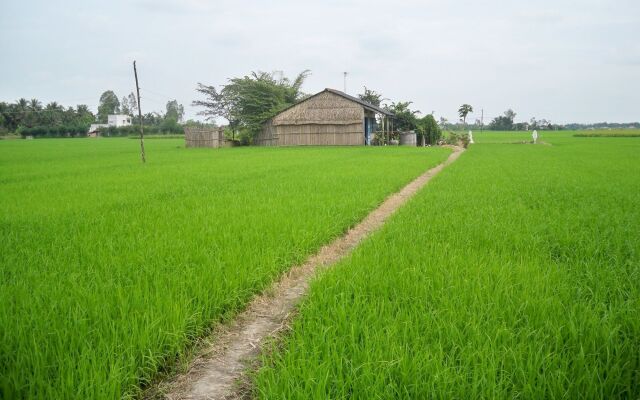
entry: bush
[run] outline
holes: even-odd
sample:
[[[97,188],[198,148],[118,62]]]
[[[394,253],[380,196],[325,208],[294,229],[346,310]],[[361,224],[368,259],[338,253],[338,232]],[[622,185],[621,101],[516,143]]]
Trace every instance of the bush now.
[[[183,135],[183,127],[175,121],[161,124],[162,125],[147,125],[143,126],[144,134],[147,135]],[[139,136],[139,125],[129,125],[131,126],[98,128],[99,136],[108,137],[118,137]]]
[[[450,145],[454,145],[461,146],[465,148],[468,146],[469,142],[469,138],[468,134],[464,133],[457,133],[450,131],[444,141],[440,141],[441,144],[443,142]]]
[[[432,114],[428,114],[423,118],[419,121],[418,134],[424,138],[425,144],[433,145],[438,143],[441,138],[442,134],[441,130]]]
[[[19,128],[19,134],[23,137],[31,136],[35,138],[42,137],[52,138],[67,137],[85,137],[87,134],[88,126],[82,125],[71,125],[67,126],[62,125],[58,126],[46,126],[24,127]]]

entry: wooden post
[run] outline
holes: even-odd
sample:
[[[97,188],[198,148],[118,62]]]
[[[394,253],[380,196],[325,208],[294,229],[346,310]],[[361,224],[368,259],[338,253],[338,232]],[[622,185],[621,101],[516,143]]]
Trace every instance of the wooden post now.
[[[383,133],[383,145],[386,145],[388,141],[387,138],[388,133],[389,129],[389,120],[387,116],[385,115],[384,117],[385,121],[385,125]]]
[[[383,141],[382,145],[385,145],[387,140],[387,136],[389,129],[389,120],[387,116],[385,115],[384,117],[385,121],[385,125],[382,139]]]
[[[135,59],[133,63],[136,86],[137,96],[137,100],[139,119],[140,135],[141,157],[143,163],[146,162],[144,145],[143,124],[141,109],[140,96],[138,80],[137,74],[136,63]]]

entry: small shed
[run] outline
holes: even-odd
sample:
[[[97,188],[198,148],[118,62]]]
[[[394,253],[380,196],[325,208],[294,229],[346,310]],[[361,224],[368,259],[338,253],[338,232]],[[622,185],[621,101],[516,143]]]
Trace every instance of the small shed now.
[[[376,129],[376,114],[381,118],[383,131],[389,125],[387,121],[393,114],[381,108],[337,90],[328,88],[303,100],[280,112],[264,124],[262,130],[254,139],[254,144],[262,146],[332,145],[370,145],[373,138],[373,134]]]
[[[214,148],[223,147],[225,143],[224,132],[224,127],[184,127],[185,139],[185,144],[187,148],[196,147],[207,147]]]

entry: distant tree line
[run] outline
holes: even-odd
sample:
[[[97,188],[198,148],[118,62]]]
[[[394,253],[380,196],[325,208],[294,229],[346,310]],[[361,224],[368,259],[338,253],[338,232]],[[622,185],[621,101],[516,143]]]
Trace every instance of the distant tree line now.
[[[574,123],[565,124],[565,128],[571,130],[599,129],[640,129],[640,122],[620,123],[599,122],[599,123],[586,124]]]
[[[89,109],[87,105],[79,105],[75,107],[65,107],[54,101],[44,105],[37,99],[29,100],[22,98],[13,103],[0,102],[0,133],[20,133],[37,136],[57,136],[86,134],[90,124],[95,120],[95,116]]]
[[[23,136],[44,137],[82,137],[87,135],[90,125],[96,123],[106,123],[109,114],[122,114],[131,116],[134,125],[139,125],[139,118],[137,114],[137,101],[133,93],[123,97],[120,101],[113,91],[108,90],[100,95],[97,114],[93,113],[86,104],[82,104],[75,107],[65,107],[55,101],[44,105],[37,99],[29,100],[22,98],[13,103],[0,102],[0,134],[18,134]],[[184,114],[184,107],[175,100],[167,101],[165,113],[149,112],[142,115],[142,121],[146,131],[151,134],[173,134],[182,133],[184,124],[194,124],[194,121],[183,122]],[[132,134],[132,127],[125,127],[119,128],[109,127],[99,129],[109,136],[124,136]]]

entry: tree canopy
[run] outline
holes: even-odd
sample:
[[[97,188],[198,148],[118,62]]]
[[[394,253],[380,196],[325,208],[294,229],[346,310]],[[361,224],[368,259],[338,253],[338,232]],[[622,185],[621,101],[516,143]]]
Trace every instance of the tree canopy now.
[[[426,116],[418,120],[418,131],[424,138],[426,144],[435,145],[442,135],[441,130],[432,114],[427,114]]]
[[[115,93],[111,90],[107,90],[100,96],[97,116],[100,123],[106,123],[108,118],[108,114],[118,114],[120,111],[120,102],[117,97]]]
[[[175,100],[172,100],[166,103],[166,112],[164,118],[166,119],[170,119],[177,122],[181,122],[184,116],[184,107]]]
[[[291,80],[283,76],[276,80],[274,73],[260,72],[255,72],[240,78],[233,78],[218,91],[215,86],[210,86],[199,83],[196,91],[204,95],[205,100],[196,100],[191,104],[205,108],[197,114],[205,116],[209,121],[219,117],[226,119],[234,130],[238,128],[245,130],[251,137],[259,132],[264,122],[285,108],[290,106],[305,97],[300,88],[310,73],[309,69],[298,74],[296,78]]]
[[[377,107],[381,107],[381,102],[384,100],[381,93],[379,93],[373,90],[368,89],[365,85],[364,87],[364,91],[362,94],[358,94],[359,99],[364,101]]]
[[[502,116],[499,116],[493,119],[489,125],[489,129],[494,130],[512,130],[514,127],[514,121],[516,114],[513,110],[509,109],[504,112]]]
[[[408,107],[413,103],[409,101],[407,102],[403,102],[391,103],[391,105],[385,108],[394,113],[393,122],[393,127],[395,131],[406,131],[415,130],[418,126],[418,120],[417,115],[421,112],[417,110],[412,110]]]
[[[464,105],[461,105],[458,111],[460,117],[463,121],[464,124],[466,124],[466,117],[467,117],[469,113],[473,112],[473,108],[471,105],[467,104],[462,104]]]
[[[11,132],[19,132],[25,129],[29,129],[37,127],[46,127],[53,128],[64,131],[80,131],[87,128],[95,119],[93,114],[86,105],[78,105],[76,108],[72,107],[65,107],[54,101],[43,106],[39,100],[35,99],[27,100],[22,98],[13,103],[0,102],[0,133]]]

